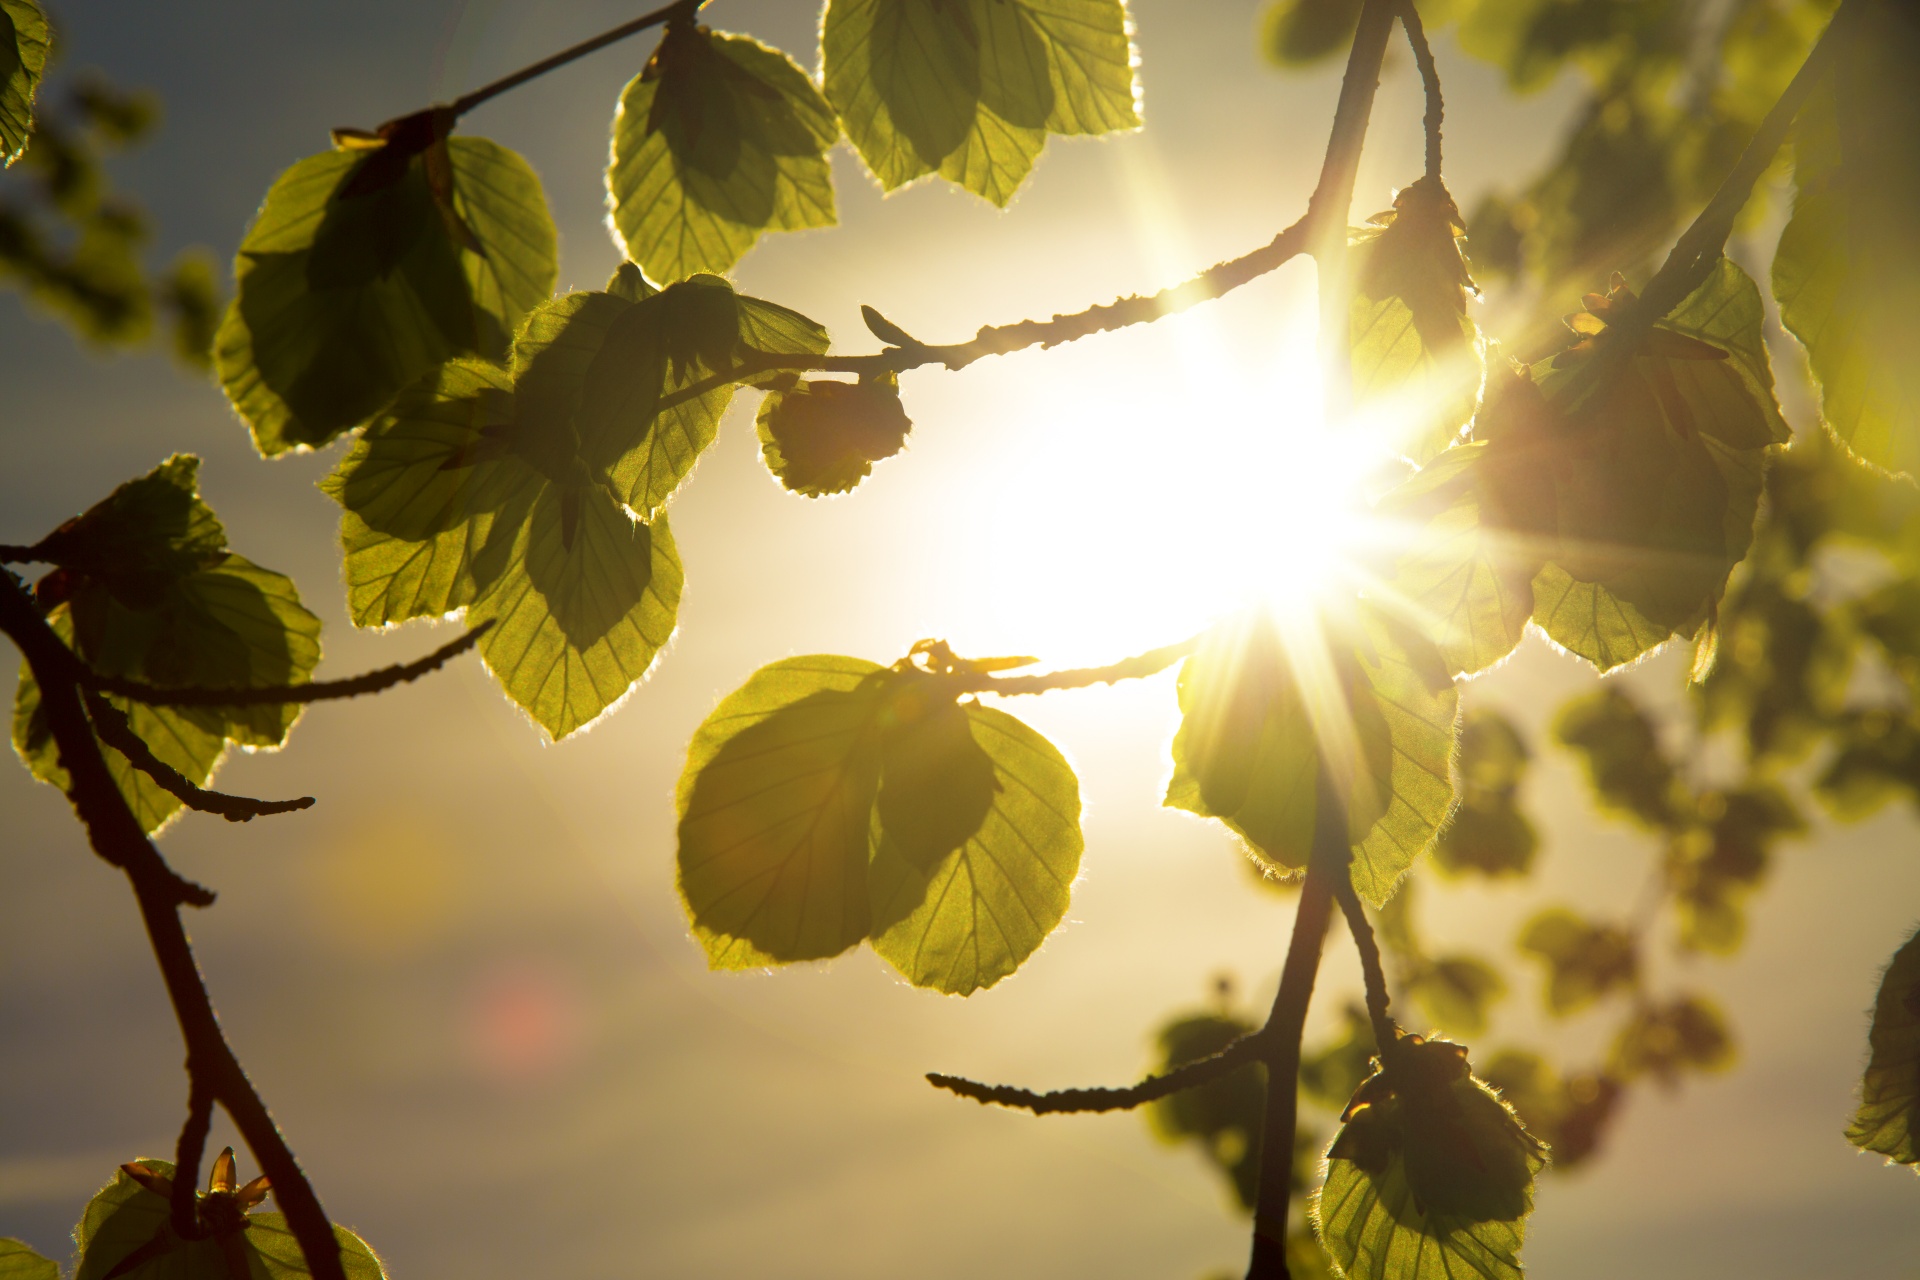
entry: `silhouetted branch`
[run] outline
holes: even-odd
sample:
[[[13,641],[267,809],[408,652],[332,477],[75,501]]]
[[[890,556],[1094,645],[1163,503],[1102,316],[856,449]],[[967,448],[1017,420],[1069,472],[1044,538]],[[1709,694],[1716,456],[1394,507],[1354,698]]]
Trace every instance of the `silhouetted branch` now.
[[[429,674],[474,646],[493,623],[488,619],[448,644],[415,661],[379,669],[346,679],[275,686],[235,688],[162,687],[99,673],[81,664],[79,679],[90,688],[154,705],[173,706],[224,706],[279,705],[344,699],[380,692]]]
[[[218,815],[232,822],[246,822],[257,816],[265,816],[307,809],[315,803],[313,796],[284,801],[265,801],[208,790],[198,786],[154,755],[147,743],[134,732],[126,715],[99,695],[89,692],[85,698],[88,714],[102,742],[117,751],[164,790],[192,809]]]
[[[1399,16],[1422,81],[1425,100],[1423,127],[1425,138],[1425,177],[1440,181],[1442,170],[1442,139],[1444,104],[1438,72],[1422,21],[1412,0],[1402,0]]]
[[[927,1073],[930,1084],[986,1105],[993,1104],[1038,1114],[1097,1113],[1132,1109],[1167,1096],[1212,1082],[1237,1069],[1263,1060],[1264,1041],[1258,1033],[1239,1039],[1216,1055],[1191,1062],[1124,1088],[1079,1088],[1040,1093],[1012,1086],[990,1085],[938,1073]]]
[[[39,561],[38,547],[9,544],[0,544],[0,563],[34,563]]]
[[[171,1217],[175,1233],[186,1239],[203,1238],[206,1233],[200,1220],[196,1195],[200,1165],[210,1127],[214,1096],[193,1074],[190,1065],[189,1113],[178,1140],[171,1196]]]
[[[1195,636],[1103,667],[1072,669],[1043,674],[1022,676],[958,675],[954,677],[968,692],[986,692],[1004,696],[1037,694],[1055,690],[1080,688],[1151,676],[1182,660],[1196,650],[1203,637]]]
[[[1341,907],[1360,958],[1366,995],[1366,1003],[1376,1043],[1383,1056],[1397,1040],[1397,1028],[1390,1014],[1390,1000],[1381,960],[1381,954],[1370,922],[1352,885],[1350,873],[1339,876],[1333,885],[1333,892]]]
[[[207,906],[214,895],[175,874],[147,837],[112,778],[83,705],[78,662],[38,610],[27,588],[13,575],[0,572],[0,630],[18,646],[40,691],[42,710],[69,781],[67,793],[97,855],[127,873],[186,1045],[190,1087],[208,1090],[227,1111],[268,1177],[314,1280],[347,1280],[332,1226],[313,1189],[223,1036],[177,910],[182,903]]]
[[[455,117],[463,115],[485,102],[561,66],[649,28],[664,24],[680,13],[690,16],[700,8],[705,0],[678,0],[673,3],[582,42],[462,96],[454,101],[449,108]]]

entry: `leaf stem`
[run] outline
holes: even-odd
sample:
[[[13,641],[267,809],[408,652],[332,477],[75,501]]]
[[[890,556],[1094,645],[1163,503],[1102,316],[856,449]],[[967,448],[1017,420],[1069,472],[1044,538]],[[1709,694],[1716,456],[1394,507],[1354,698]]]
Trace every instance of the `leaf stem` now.
[[[456,119],[476,107],[548,72],[642,31],[669,22],[677,15],[692,16],[706,0],[675,0],[675,2],[588,39],[459,97],[448,107]]]
[[[1350,874],[1341,874],[1334,886],[1334,893],[1344,915],[1361,962],[1367,1007],[1377,1048],[1384,1057],[1396,1041],[1398,1029],[1390,1013],[1390,1000],[1379,948],[1371,925],[1352,885]]]
[[[0,574],[0,630],[18,646],[41,692],[41,704],[70,784],[68,795],[97,855],[127,873],[186,1045],[190,1088],[205,1088],[226,1108],[273,1187],[274,1195],[303,1254],[312,1280],[347,1280],[331,1224],[317,1196],[224,1037],[178,912],[183,903],[205,906],[213,901],[212,893],[177,876],[144,833],[109,772],[83,707],[77,660],[40,613],[26,587],[12,574]]]
[[[95,672],[68,649],[68,654],[77,669],[75,678],[88,688],[153,705],[170,706],[230,706],[281,705],[345,699],[379,692],[423,677],[474,646],[492,625],[492,620],[486,620],[453,641],[414,661],[385,667],[350,678],[288,685],[237,688],[163,687]]]
[[[1438,182],[1442,175],[1442,136],[1444,116],[1444,103],[1438,71],[1423,23],[1412,0],[1402,0],[1399,16],[1422,81],[1425,100],[1423,127],[1425,138],[1425,177]]]
[[[178,1139],[171,1197],[171,1217],[174,1231],[184,1239],[201,1239],[207,1234],[200,1220],[196,1193],[200,1166],[211,1123],[214,1095],[190,1069],[188,1116]]]
[[[101,741],[125,757],[128,762],[189,808],[218,815],[231,822],[246,822],[256,817],[303,810],[315,804],[313,796],[284,801],[265,801],[204,789],[156,757],[146,742],[134,732],[125,713],[90,690],[84,694],[88,715]]]

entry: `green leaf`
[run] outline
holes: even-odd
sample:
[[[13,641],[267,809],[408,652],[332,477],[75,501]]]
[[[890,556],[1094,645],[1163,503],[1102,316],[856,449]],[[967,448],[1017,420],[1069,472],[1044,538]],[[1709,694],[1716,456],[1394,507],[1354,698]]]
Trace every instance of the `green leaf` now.
[[[1616,926],[1590,923],[1567,909],[1551,908],[1536,914],[1524,928],[1516,942],[1517,948],[1547,963],[1549,980],[1545,995],[1547,1007],[1555,1016],[1564,1016],[1586,1008],[1614,990],[1633,987],[1638,982],[1637,953],[1634,937]]]
[[[924,798],[907,798],[905,816],[889,808],[895,780],[903,770],[901,746],[887,745],[876,811],[879,830],[869,874],[874,950],[916,985],[963,996],[997,983],[1025,962],[1064,918],[1083,849],[1078,782],[1069,764],[1046,739],[1010,715],[972,704],[956,722],[971,735],[959,749],[947,747],[918,765]],[[938,823],[938,835],[914,840],[915,828],[956,803],[966,804],[966,813]],[[990,763],[990,772],[977,780],[969,762],[978,756]],[[969,802],[990,796],[991,807],[976,820]]]
[[[1889,471],[1920,475],[1920,372],[1910,354],[1920,336],[1910,300],[1920,295],[1920,109],[1912,92],[1911,69],[1920,53],[1920,26],[1908,4],[1881,0],[1865,6],[1836,54],[1836,68],[1803,107],[1796,125],[1795,171],[1797,191],[1792,218],[1780,236],[1771,279],[1783,323],[1805,346],[1820,390],[1822,415],[1828,427],[1857,457]]]
[[[1631,698],[1616,685],[1605,685],[1564,704],[1555,719],[1554,735],[1561,744],[1579,754],[1598,803],[1605,809],[1633,819],[1651,829],[1662,830],[1677,822],[1683,795],[1676,771],[1661,745],[1655,726]]]
[[[1304,66],[1328,57],[1347,46],[1356,28],[1361,5],[1359,0],[1272,0],[1261,16],[1260,47],[1271,61],[1282,67]]]
[[[303,1256],[282,1215],[274,1213],[245,1214],[238,1227],[198,1240],[184,1240],[172,1230],[169,1201],[121,1171],[89,1203],[74,1233],[80,1259],[73,1280],[102,1280],[114,1273],[129,1280],[232,1280],[236,1264],[256,1280],[293,1280],[310,1275]],[[348,1280],[385,1280],[380,1262],[366,1243],[345,1227],[333,1227]],[[171,1179],[175,1165],[163,1160],[143,1159],[135,1162],[154,1175]],[[137,1253],[145,1255],[129,1268],[124,1264]]]
[[[1077,781],[1057,751],[1018,721],[994,709],[955,705],[953,689],[932,675],[840,657],[818,656],[771,663],[720,704],[695,735],[678,791],[680,891],[713,968],[743,968],[834,956],[871,936],[876,951],[916,984],[963,995],[992,984],[1016,969],[1062,919],[1082,848]]]
[[[1519,1258],[1535,1175],[1545,1164],[1543,1148],[1485,1085],[1470,1075],[1463,1046],[1409,1036],[1396,1046],[1387,1066],[1361,1086],[1328,1153],[1326,1180],[1312,1205],[1315,1227],[1342,1274],[1355,1280],[1443,1280],[1466,1275],[1502,1280],[1521,1277]]]
[[[25,151],[33,124],[34,101],[50,51],[51,33],[45,14],[33,0],[0,0],[0,155],[8,167]]]
[[[1521,640],[1534,606],[1533,580],[1540,567],[1540,555],[1527,536],[1512,530],[1493,471],[1505,461],[1505,455],[1494,451],[1506,446],[1480,441],[1449,448],[1383,498],[1376,510],[1383,519],[1402,523],[1412,531],[1392,569],[1391,585],[1438,645],[1452,673],[1470,675],[1488,669],[1512,652]]]
[[[1482,1078],[1512,1108],[1529,1131],[1550,1146],[1554,1171],[1566,1172],[1586,1161],[1598,1150],[1600,1139],[1613,1117],[1624,1094],[1623,1085],[1606,1074],[1578,1074],[1564,1078],[1548,1063],[1529,1051],[1505,1050],[1495,1055],[1480,1072]]]
[[[1714,1006],[1699,997],[1682,996],[1664,1003],[1650,1004],[1639,1008],[1617,1036],[1609,1063],[1609,1074],[1625,1082],[1649,1073],[1670,1086],[1683,1071],[1715,1072],[1730,1068],[1736,1056],[1724,1018]]]
[[[198,458],[178,454],[144,477],[131,481],[41,542],[40,552],[57,565],[34,589],[52,627],[91,667],[105,674],[171,687],[261,687],[308,680],[319,659],[319,620],[302,606],[292,581],[225,550],[225,530],[196,492]],[[156,756],[198,786],[208,783],[230,741],[255,749],[280,747],[301,713],[299,703],[226,707],[162,707],[108,695]],[[40,691],[24,663],[15,698],[14,744],[37,778],[63,788],[69,784],[40,708]],[[181,803],[115,751],[102,746],[109,769],[144,829],[154,832],[181,809]]]
[[[1458,700],[1443,660],[1431,643],[1370,607],[1284,638],[1264,615],[1217,626],[1181,670],[1182,723],[1173,745],[1174,769],[1165,804],[1226,821],[1265,866],[1284,875],[1304,868],[1310,855],[1322,767],[1338,787],[1354,855],[1351,872],[1356,889],[1376,906],[1384,903],[1416,856],[1431,844],[1454,804],[1449,762]]]
[[[1434,847],[1434,861],[1442,871],[1455,875],[1473,873],[1494,877],[1526,875],[1538,846],[1537,831],[1517,805],[1517,793],[1530,756],[1516,728],[1501,715],[1486,708],[1469,708],[1463,717],[1459,741],[1460,803]]]
[[[1710,791],[1700,797],[1697,808],[1706,822],[1683,833],[1668,846],[1666,872],[1678,920],[1681,945],[1690,950],[1729,954],[1738,948],[1744,934],[1743,900],[1765,878],[1772,843],[1780,837],[1805,832],[1805,822],[1786,793],[1773,783],[1755,782],[1730,792]]]
[[[235,297],[216,336],[215,357],[221,383],[264,455],[320,446],[368,421],[403,388],[457,354],[501,358],[521,317],[551,292],[557,273],[556,235],[537,178],[521,157],[485,139],[444,138],[411,150],[398,139],[376,148],[332,151],[299,161],[277,179],[239,249]],[[445,197],[436,189],[445,166]]]
[[[1861,1104],[1845,1135],[1856,1147],[1885,1155],[1890,1162],[1920,1166],[1920,1144],[1915,1141],[1920,1129],[1920,935],[1918,931],[1898,950],[1885,971],[1876,998],[1869,1040],[1871,1055],[1861,1084]]]
[[[787,489],[812,498],[849,491],[870,473],[874,463],[901,451],[911,427],[900,401],[896,376],[887,375],[855,383],[799,380],[791,389],[771,391],[764,399],[756,421],[766,465]]]
[[[0,1280],[60,1280],[60,1268],[57,1263],[44,1257],[20,1240],[0,1237]]]
[[[613,125],[612,159],[606,176],[612,230],[628,255],[657,280],[672,281],[699,272],[729,271],[764,232],[834,225],[835,213],[831,172],[825,154],[841,134],[839,121],[806,74],[786,55],[746,36],[717,33],[691,23],[672,22],[648,64],[623,90]]]
[[[822,23],[823,89],[859,153],[887,191],[933,171],[1004,208],[1052,134],[1097,134],[1138,127],[1126,9],[1119,0],[831,0]]]
[[[1418,970],[1407,983],[1407,989],[1436,1028],[1451,1034],[1476,1037],[1486,1029],[1488,1006],[1506,995],[1506,984],[1497,971],[1475,956],[1459,955],[1439,958]]]
[[[606,486],[588,478],[566,440],[558,457],[547,441],[518,431],[505,373],[493,366],[457,361],[399,397],[354,447],[322,488],[345,508],[342,530],[350,608],[357,625],[370,626],[465,609],[468,623],[493,622],[480,647],[483,658],[509,696],[557,741],[595,720],[637,685],[673,631],[684,576],[665,517],[639,525]]]
[[[1436,178],[1422,178],[1397,192],[1392,210],[1373,216],[1373,226],[1357,235],[1353,251],[1354,292],[1350,306],[1350,346],[1353,388],[1360,413],[1376,419],[1397,448],[1417,464],[1424,464],[1445,449],[1473,416],[1482,373],[1478,332],[1466,313],[1466,294],[1473,287],[1458,242],[1466,226],[1450,194]]]

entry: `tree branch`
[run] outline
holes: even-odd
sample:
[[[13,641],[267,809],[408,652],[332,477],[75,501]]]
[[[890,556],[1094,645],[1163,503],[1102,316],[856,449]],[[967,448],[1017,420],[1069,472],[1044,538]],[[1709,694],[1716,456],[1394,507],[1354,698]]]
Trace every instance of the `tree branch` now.
[[[580,43],[457,98],[448,108],[456,119],[487,101],[559,67],[642,31],[668,22],[678,15],[691,17],[706,0],[678,0],[670,4]]]
[[[255,817],[303,810],[315,804],[313,796],[284,801],[265,801],[208,790],[198,786],[154,755],[147,743],[134,732],[125,713],[94,692],[84,694],[88,715],[101,741],[127,758],[128,762],[190,808],[220,816],[232,822],[246,822]]]
[[[276,1199],[306,1259],[313,1280],[347,1280],[331,1225],[317,1196],[225,1040],[178,913],[179,904],[207,905],[213,894],[175,875],[148,838],[112,779],[84,709],[77,674],[79,664],[39,612],[25,586],[10,574],[0,574],[0,628],[20,649],[41,692],[41,704],[70,783],[68,795],[98,856],[127,873],[185,1042],[191,1087],[206,1089],[224,1106],[272,1183]]]
[[[1342,873],[1335,882],[1333,892],[1343,912],[1361,962],[1367,1007],[1376,1043],[1383,1058],[1397,1040],[1397,1028],[1390,1014],[1390,1001],[1379,948],[1371,925],[1352,885],[1350,873]]]
[[[1422,81],[1425,100],[1423,127],[1425,138],[1425,177],[1439,182],[1442,174],[1442,134],[1444,115],[1444,102],[1436,64],[1420,17],[1412,0],[1402,0],[1399,16]]]
[[[985,1084],[938,1073],[928,1073],[926,1079],[935,1086],[986,1105],[991,1104],[1032,1112],[1036,1115],[1107,1112],[1132,1109],[1179,1092],[1205,1085],[1235,1070],[1263,1060],[1266,1043],[1259,1032],[1239,1039],[1217,1054],[1185,1064],[1125,1088],[1078,1088],[1044,1093],[1011,1086]]]
[[[0,544],[0,563],[12,564],[17,563],[39,563],[39,550],[37,546],[30,546],[10,544]]]
[[[345,679],[276,686],[233,688],[163,687],[94,672],[77,655],[67,652],[77,669],[77,680],[89,688],[153,705],[174,706],[226,706],[279,705],[343,699],[377,693],[429,674],[474,646],[494,622],[488,619],[453,641],[412,662],[390,666]]]
[[[214,1096],[195,1076],[190,1066],[189,1113],[178,1140],[171,1198],[171,1217],[174,1231],[184,1239],[201,1239],[207,1234],[200,1220],[196,1193],[202,1156],[210,1128]]]
[[[957,674],[953,678],[965,692],[983,692],[1003,696],[1029,695],[1148,677],[1168,668],[1191,654],[1200,644],[1202,636],[1196,635],[1185,640],[1140,654],[1103,667],[1070,669],[1043,674],[1022,676],[996,676],[989,674]]]
[[[1648,282],[1632,312],[1609,324],[1610,329],[1646,330],[1669,313],[1705,280],[1718,260],[1740,212],[1783,143],[1795,116],[1822,76],[1827,73],[1846,31],[1855,23],[1862,8],[1860,0],[1844,0],[1802,64],[1708,204],[1677,241],[1661,267]]]

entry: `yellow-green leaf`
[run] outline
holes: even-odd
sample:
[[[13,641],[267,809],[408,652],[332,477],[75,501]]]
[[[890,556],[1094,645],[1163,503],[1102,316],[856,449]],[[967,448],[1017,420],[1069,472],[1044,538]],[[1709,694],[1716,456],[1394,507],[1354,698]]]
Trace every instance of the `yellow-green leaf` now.
[[[0,0],[0,162],[9,167],[26,149],[33,122],[34,101],[49,55],[51,34],[45,14],[33,0]]]
[[[1869,1038],[1871,1056],[1861,1084],[1861,1103],[1847,1131],[1848,1140],[1862,1149],[1885,1155],[1890,1162],[1920,1166],[1920,1034],[1920,933],[1916,933],[1896,952],[1884,974],[1876,998]]]

